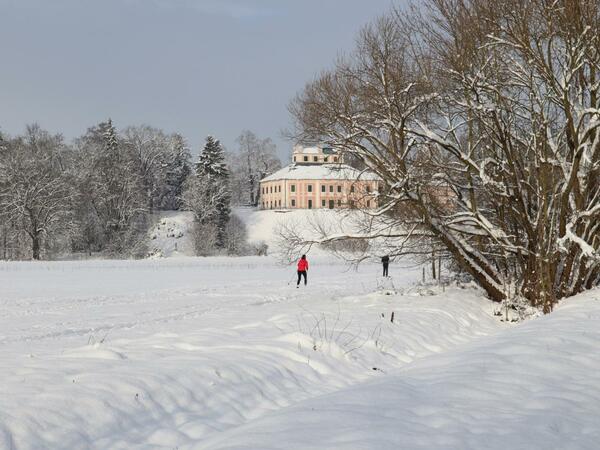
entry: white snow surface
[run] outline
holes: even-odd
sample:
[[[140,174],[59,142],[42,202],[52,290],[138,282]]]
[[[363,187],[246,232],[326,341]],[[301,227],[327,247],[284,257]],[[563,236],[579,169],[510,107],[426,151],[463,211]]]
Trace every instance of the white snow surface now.
[[[448,288],[445,292],[426,292],[414,285],[421,272],[392,265],[393,285],[400,294],[377,290],[379,265],[364,265],[357,273],[330,259],[310,256],[309,286],[295,289],[293,267],[280,267],[269,257],[225,258],[177,258],[137,261],[42,262],[0,263],[0,449],[242,449],[309,448],[330,449],[445,448],[597,448],[600,411],[600,360],[598,356],[600,305],[597,291],[572,299],[550,316],[510,328],[492,315],[493,305],[473,289]]]
[[[592,291],[564,302],[553,314],[515,326],[500,321],[493,313],[495,306],[476,289],[418,287],[422,269],[391,264],[392,279],[380,279],[380,265],[363,264],[357,272],[321,253],[310,252],[309,286],[295,287],[295,267],[281,267],[274,257],[214,258],[187,257],[191,216],[187,213],[164,213],[151,233],[159,255],[171,257],[132,261],[0,262],[0,450],[67,449],[344,449],[597,449],[600,441],[600,361],[597,350],[600,343],[600,290]],[[241,208],[234,211],[247,223],[250,240],[275,245],[274,229],[281,220],[292,221],[310,233],[310,222],[317,218],[348,230],[353,218],[330,211],[280,213]]]
[[[156,214],[156,221],[149,231],[148,236],[148,243],[151,257],[165,257],[194,256],[194,250],[192,238],[193,213],[188,211],[162,211]]]
[[[440,354],[436,354],[407,365],[382,378],[341,389],[335,393],[311,399],[215,437],[202,448],[223,449],[478,449],[600,449],[600,360],[598,356],[600,308],[600,294],[597,290],[571,300],[553,314]]]
[[[328,209],[320,209],[308,210],[304,209],[288,210],[259,210],[252,208],[239,207],[234,209],[234,213],[244,221],[248,230],[248,239],[250,243],[265,242],[269,247],[269,253],[277,254],[280,250],[280,238],[277,233],[278,229],[284,225],[294,229],[307,240],[321,239],[320,230],[324,229],[331,235],[344,233],[355,234],[360,232],[360,220],[364,218],[363,214],[359,211]],[[314,246],[311,251],[318,254],[327,253],[320,250],[318,246]]]

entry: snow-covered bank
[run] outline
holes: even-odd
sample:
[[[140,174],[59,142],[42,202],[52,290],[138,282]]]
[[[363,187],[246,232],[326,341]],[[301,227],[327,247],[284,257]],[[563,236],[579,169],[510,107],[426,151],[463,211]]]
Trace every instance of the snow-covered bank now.
[[[473,290],[452,290],[437,296],[390,296],[375,292],[380,266],[364,265],[357,273],[330,259],[311,258],[308,288],[295,289],[293,269],[278,266],[272,258],[178,258],[158,260],[0,264],[0,375],[0,449],[79,448],[113,449],[199,447],[221,434],[305,401],[387,375],[422,357],[449,350],[506,327],[491,316],[492,305]],[[421,273],[392,267],[396,286],[408,287]]]
[[[600,341],[600,291],[596,290],[569,300],[553,314],[481,340],[457,350],[434,355],[409,365],[380,380],[344,389],[332,394],[310,400],[219,436],[214,441],[198,447],[209,449],[400,449],[576,449],[598,449],[600,444],[600,359],[597,354]]]

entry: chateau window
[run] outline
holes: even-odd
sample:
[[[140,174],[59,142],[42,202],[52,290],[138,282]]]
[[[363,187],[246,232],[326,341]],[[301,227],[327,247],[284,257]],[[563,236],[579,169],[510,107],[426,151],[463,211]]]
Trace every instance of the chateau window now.
[[[292,199],[291,202],[291,206],[294,207],[296,206],[296,202],[295,199]]]
[[[337,188],[337,192],[340,193],[342,192],[342,188],[341,185],[338,185]]]
[[[307,190],[309,193],[312,192],[312,187],[314,186],[310,185],[307,185]]]
[[[371,189],[369,185],[367,185],[366,188],[366,192],[369,193],[371,192]]]
[[[280,184],[279,187],[279,191],[281,194],[281,189],[282,189]]]
[[[308,203],[308,209],[312,209],[313,205],[311,198],[310,200],[309,198]]]
[[[338,204],[337,202],[339,208],[340,206],[341,208],[341,200],[338,200]]]
[[[325,163],[328,162],[328,158],[326,155],[323,160]]]
[[[270,193],[273,193],[273,186],[271,186],[270,189]]]
[[[355,192],[355,188],[353,184],[350,189],[350,192],[353,193]]]
[[[281,200],[279,200],[279,207],[281,207]]]
[[[321,192],[324,193],[326,192],[326,187],[325,185],[321,185]]]
[[[322,202],[322,207],[325,207],[326,205],[326,200],[323,199]]]
[[[290,186],[291,192],[296,192],[296,187],[295,185],[292,185]]]
[[[334,187],[335,186],[331,185],[329,187],[329,192],[332,193],[334,192]]]
[[[293,159],[294,162],[296,162],[296,156],[294,156]]]
[[[313,160],[314,158],[314,162],[318,162],[318,157],[316,156],[314,156]]]
[[[304,156],[303,160],[305,161],[303,162],[308,162],[308,156]]]
[[[332,160],[333,158],[333,162],[337,162],[337,157],[333,157]]]

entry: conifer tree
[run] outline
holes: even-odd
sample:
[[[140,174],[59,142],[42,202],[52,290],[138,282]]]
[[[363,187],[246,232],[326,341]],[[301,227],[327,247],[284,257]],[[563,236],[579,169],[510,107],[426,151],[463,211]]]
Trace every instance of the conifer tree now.
[[[172,141],[165,182],[165,193],[164,206],[168,209],[179,209],[181,205],[181,197],[183,193],[184,183],[192,170],[190,160],[191,158],[189,150],[183,137],[178,134],[172,134]]]
[[[205,182],[203,184],[206,188],[205,196],[215,205],[215,214],[210,219],[216,228],[216,248],[223,248],[225,244],[226,227],[229,220],[230,212],[230,203],[231,197],[228,185],[229,181],[229,171],[226,165],[224,151],[219,141],[212,136],[208,136],[204,147],[196,166],[196,175]]]

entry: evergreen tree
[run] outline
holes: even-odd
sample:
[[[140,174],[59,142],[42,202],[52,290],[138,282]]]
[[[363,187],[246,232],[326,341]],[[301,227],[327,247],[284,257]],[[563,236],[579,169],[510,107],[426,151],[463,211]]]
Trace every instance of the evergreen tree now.
[[[189,150],[183,137],[178,134],[172,134],[171,153],[167,168],[165,183],[165,197],[163,201],[163,206],[167,209],[179,209],[181,206],[181,199],[183,192],[184,184],[187,178],[192,171],[190,161],[191,158]]]
[[[230,206],[231,196],[228,184],[229,182],[229,173],[225,161],[225,153],[219,141],[210,136],[208,136],[204,147],[196,166],[196,173],[199,178],[203,180],[207,190],[205,194],[207,198],[213,198],[216,210],[214,217],[210,219],[216,227],[216,248],[222,248],[225,246],[226,228],[230,214]]]

